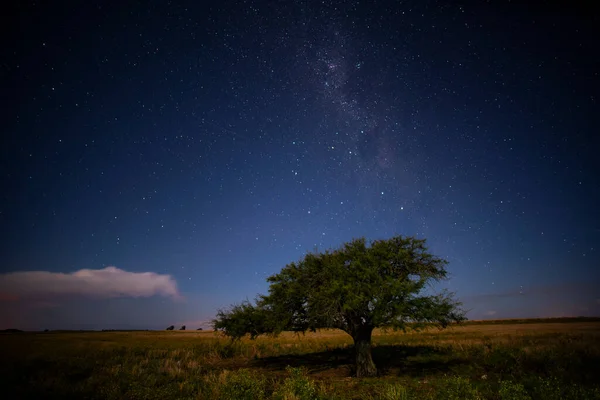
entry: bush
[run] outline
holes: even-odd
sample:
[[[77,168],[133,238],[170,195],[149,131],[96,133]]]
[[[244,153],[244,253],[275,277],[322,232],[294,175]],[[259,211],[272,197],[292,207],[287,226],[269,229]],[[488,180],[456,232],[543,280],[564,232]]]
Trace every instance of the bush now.
[[[264,378],[256,374],[252,374],[249,370],[243,369],[234,372],[230,372],[224,371],[222,377],[223,383],[220,389],[221,399],[234,400],[260,400],[266,398],[265,392],[266,382]]]
[[[595,400],[600,399],[600,391],[598,388],[590,389],[583,387],[577,384],[569,384],[561,381],[555,377],[547,378],[538,377],[537,381],[532,394],[535,399],[554,400],[575,400],[586,399]]]
[[[443,386],[441,391],[441,395],[440,399],[455,400],[478,400],[482,398],[476,389],[472,387],[469,379],[457,376],[455,377],[447,378],[447,379]]]
[[[313,381],[306,376],[306,371],[302,368],[295,368],[288,366],[285,368],[289,375],[285,380],[281,386],[277,389],[273,395],[273,398],[279,400],[319,400],[318,391]]]
[[[380,393],[378,398],[385,400],[406,400],[410,399],[409,394],[406,388],[400,384],[393,384],[389,383],[384,385]]]
[[[499,393],[502,400],[531,400],[531,398],[527,392],[522,384],[514,383],[510,381],[502,381]]]

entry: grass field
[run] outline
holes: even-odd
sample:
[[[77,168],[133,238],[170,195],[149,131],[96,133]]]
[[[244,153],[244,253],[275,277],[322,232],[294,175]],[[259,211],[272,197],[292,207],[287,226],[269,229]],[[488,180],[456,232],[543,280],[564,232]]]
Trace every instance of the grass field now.
[[[600,399],[600,322],[596,320],[563,320],[474,322],[442,331],[434,329],[416,333],[388,332],[378,331],[374,336],[374,359],[380,371],[379,378],[352,379],[353,356],[350,337],[342,332],[326,331],[304,335],[284,334],[277,338],[261,337],[254,341],[244,340],[235,344],[213,332],[196,331],[100,332],[57,332],[0,334],[0,375],[2,379],[2,399],[81,399],[436,399]]]

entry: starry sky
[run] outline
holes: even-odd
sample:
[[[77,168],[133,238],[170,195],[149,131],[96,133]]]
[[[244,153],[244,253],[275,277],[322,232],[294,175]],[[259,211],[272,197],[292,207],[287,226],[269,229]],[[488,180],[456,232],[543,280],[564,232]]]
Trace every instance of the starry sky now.
[[[600,315],[600,215],[598,94],[600,87],[599,17],[584,7],[562,2],[534,6],[509,2],[359,1],[223,1],[215,2],[78,2],[60,7],[24,1],[15,6],[4,29],[1,71],[3,128],[0,163],[0,328],[43,329],[161,329],[171,324],[205,328],[218,309],[268,291],[265,278],[310,251],[336,247],[353,238],[383,239],[399,234],[426,238],[431,252],[447,259],[451,279],[433,289],[450,288],[462,301],[470,319]]]

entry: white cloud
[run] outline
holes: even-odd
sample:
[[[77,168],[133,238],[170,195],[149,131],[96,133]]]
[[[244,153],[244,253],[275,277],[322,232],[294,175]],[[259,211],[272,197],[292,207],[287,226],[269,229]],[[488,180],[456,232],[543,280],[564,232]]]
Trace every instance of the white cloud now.
[[[483,314],[487,316],[492,316],[496,314],[498,312],[494,310],[490,310],[488,311],[487,311]]]
[[[49,300],[62,297],[79,296],[96,298],[141,297],[147,297],[159,295],[179,300],[181,297],[174,279],[169,275],[163,275],[150,272],[135,273],[125,271],[112,266],[102,269],[95,270],[84,269],[70,273],[58,273],[43,271],[29,271],[0,274],[0,300]]]

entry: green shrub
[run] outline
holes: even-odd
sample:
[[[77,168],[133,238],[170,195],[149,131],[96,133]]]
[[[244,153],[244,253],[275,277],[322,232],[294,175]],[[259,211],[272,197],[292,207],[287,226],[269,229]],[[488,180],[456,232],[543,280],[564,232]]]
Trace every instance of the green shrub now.
[[[531,400],[531,398],[527,392],[522,384],[514,383],[510,381],[502,381],[499,394],[502,400]]]
[[[306,371],[302,368],[293,368],[289,366],[285,368],[289,375],[284,381],[282,385],[277,389],[273,396],[274,399],[281,400],[319,400],[318,391],[313,381],[306,376]]]
[[[588,388],[581,386],[578,384],[566,384],[555,377],[545,378],[539,377],[533,391],[533,399],[556,400],[600,400],[600,392],[599,388]]]
[[[477,400],[481,399],[477,389],[473,388],[469,379],[457,376],[446,379],[439,393],[437,398],[447,400]]]
[[[262,377],[256,374],[252,374],[249,370],[242,369],[235,372],[225,372],[221,376],[222,385],[219,389],[220,394],[219,398],[226,400],[260,400],[266,398],[265,392],[266,384],[266,380]]]
[[[410,399],[409,394],[407,390],[403,385],[399,384],[394,384],[388,383],[383,386],[378,398],[382,400],[406,400]]]

